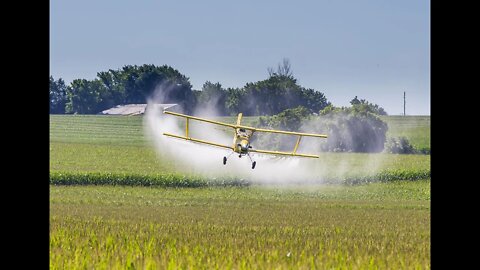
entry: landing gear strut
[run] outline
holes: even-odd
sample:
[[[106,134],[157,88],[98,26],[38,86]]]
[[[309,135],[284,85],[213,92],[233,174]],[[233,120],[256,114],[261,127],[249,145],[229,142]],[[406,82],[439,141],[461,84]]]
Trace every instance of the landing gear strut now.
[[[231,156],[234,152],[232,152],[228,155],[223,157],[223,164],[226,165],[227,159],[227,158]]]
[[[247,155],[252,163],[252,169],[254,169],[256,165],[256,161],[253,161],[249,154],[247,152]]]
[[[246,154],[252,163],[252,169],[254,169],[256,165],[256,161],[253,161],[251,157],[247,152]],[[226,165],[227,160],[227,156],[224,156],[223,159],[223,164]],[[239,158],[241,158],[242,154],[241,155],[240,153]],[[233,153],[233,152],[229,154],[228,157]]]

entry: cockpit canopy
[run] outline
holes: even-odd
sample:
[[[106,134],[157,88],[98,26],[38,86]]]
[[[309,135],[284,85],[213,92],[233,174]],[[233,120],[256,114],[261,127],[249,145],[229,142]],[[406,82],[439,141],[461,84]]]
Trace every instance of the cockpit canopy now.
[[[253,131],[252,130],[248,130],[243,128],[239,128],[238,130],[237,128],[237,135],[241,137],[247,138],[248,139],[253,133]]]

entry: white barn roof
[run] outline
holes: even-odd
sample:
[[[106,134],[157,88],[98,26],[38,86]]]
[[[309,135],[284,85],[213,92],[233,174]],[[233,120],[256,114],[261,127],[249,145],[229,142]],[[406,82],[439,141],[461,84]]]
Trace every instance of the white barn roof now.
[[[112,108],[103,111],[98,114],[109,115],[137,115],[144,114],[147,107],[147,104],[127,104],[125,105],[118,105]],[[162,110],[164,110],[174,106],[178,104],[152,104],[156,107],[158,106],[162,108]]]

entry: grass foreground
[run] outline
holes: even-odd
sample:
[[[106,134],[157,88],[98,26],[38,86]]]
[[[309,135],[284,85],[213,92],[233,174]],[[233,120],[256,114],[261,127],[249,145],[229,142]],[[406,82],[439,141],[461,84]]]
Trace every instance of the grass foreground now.
[[[412,181],[403,181],[354,186],[339,186],[335,185],[287,188],[279,187],[181,188],[116,187],[110,186],[51,186],[50,205],[50,269],[59,269],[244,269],[430,269],[430,180]]]

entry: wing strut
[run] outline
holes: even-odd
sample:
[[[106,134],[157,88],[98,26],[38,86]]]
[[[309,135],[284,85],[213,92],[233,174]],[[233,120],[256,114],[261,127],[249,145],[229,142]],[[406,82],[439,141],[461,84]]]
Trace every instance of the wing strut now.
[[[295,147],[294,146],[293,154],[295,154],[297,150],[301,140],[302,136],[300,135],[297,140]]]

